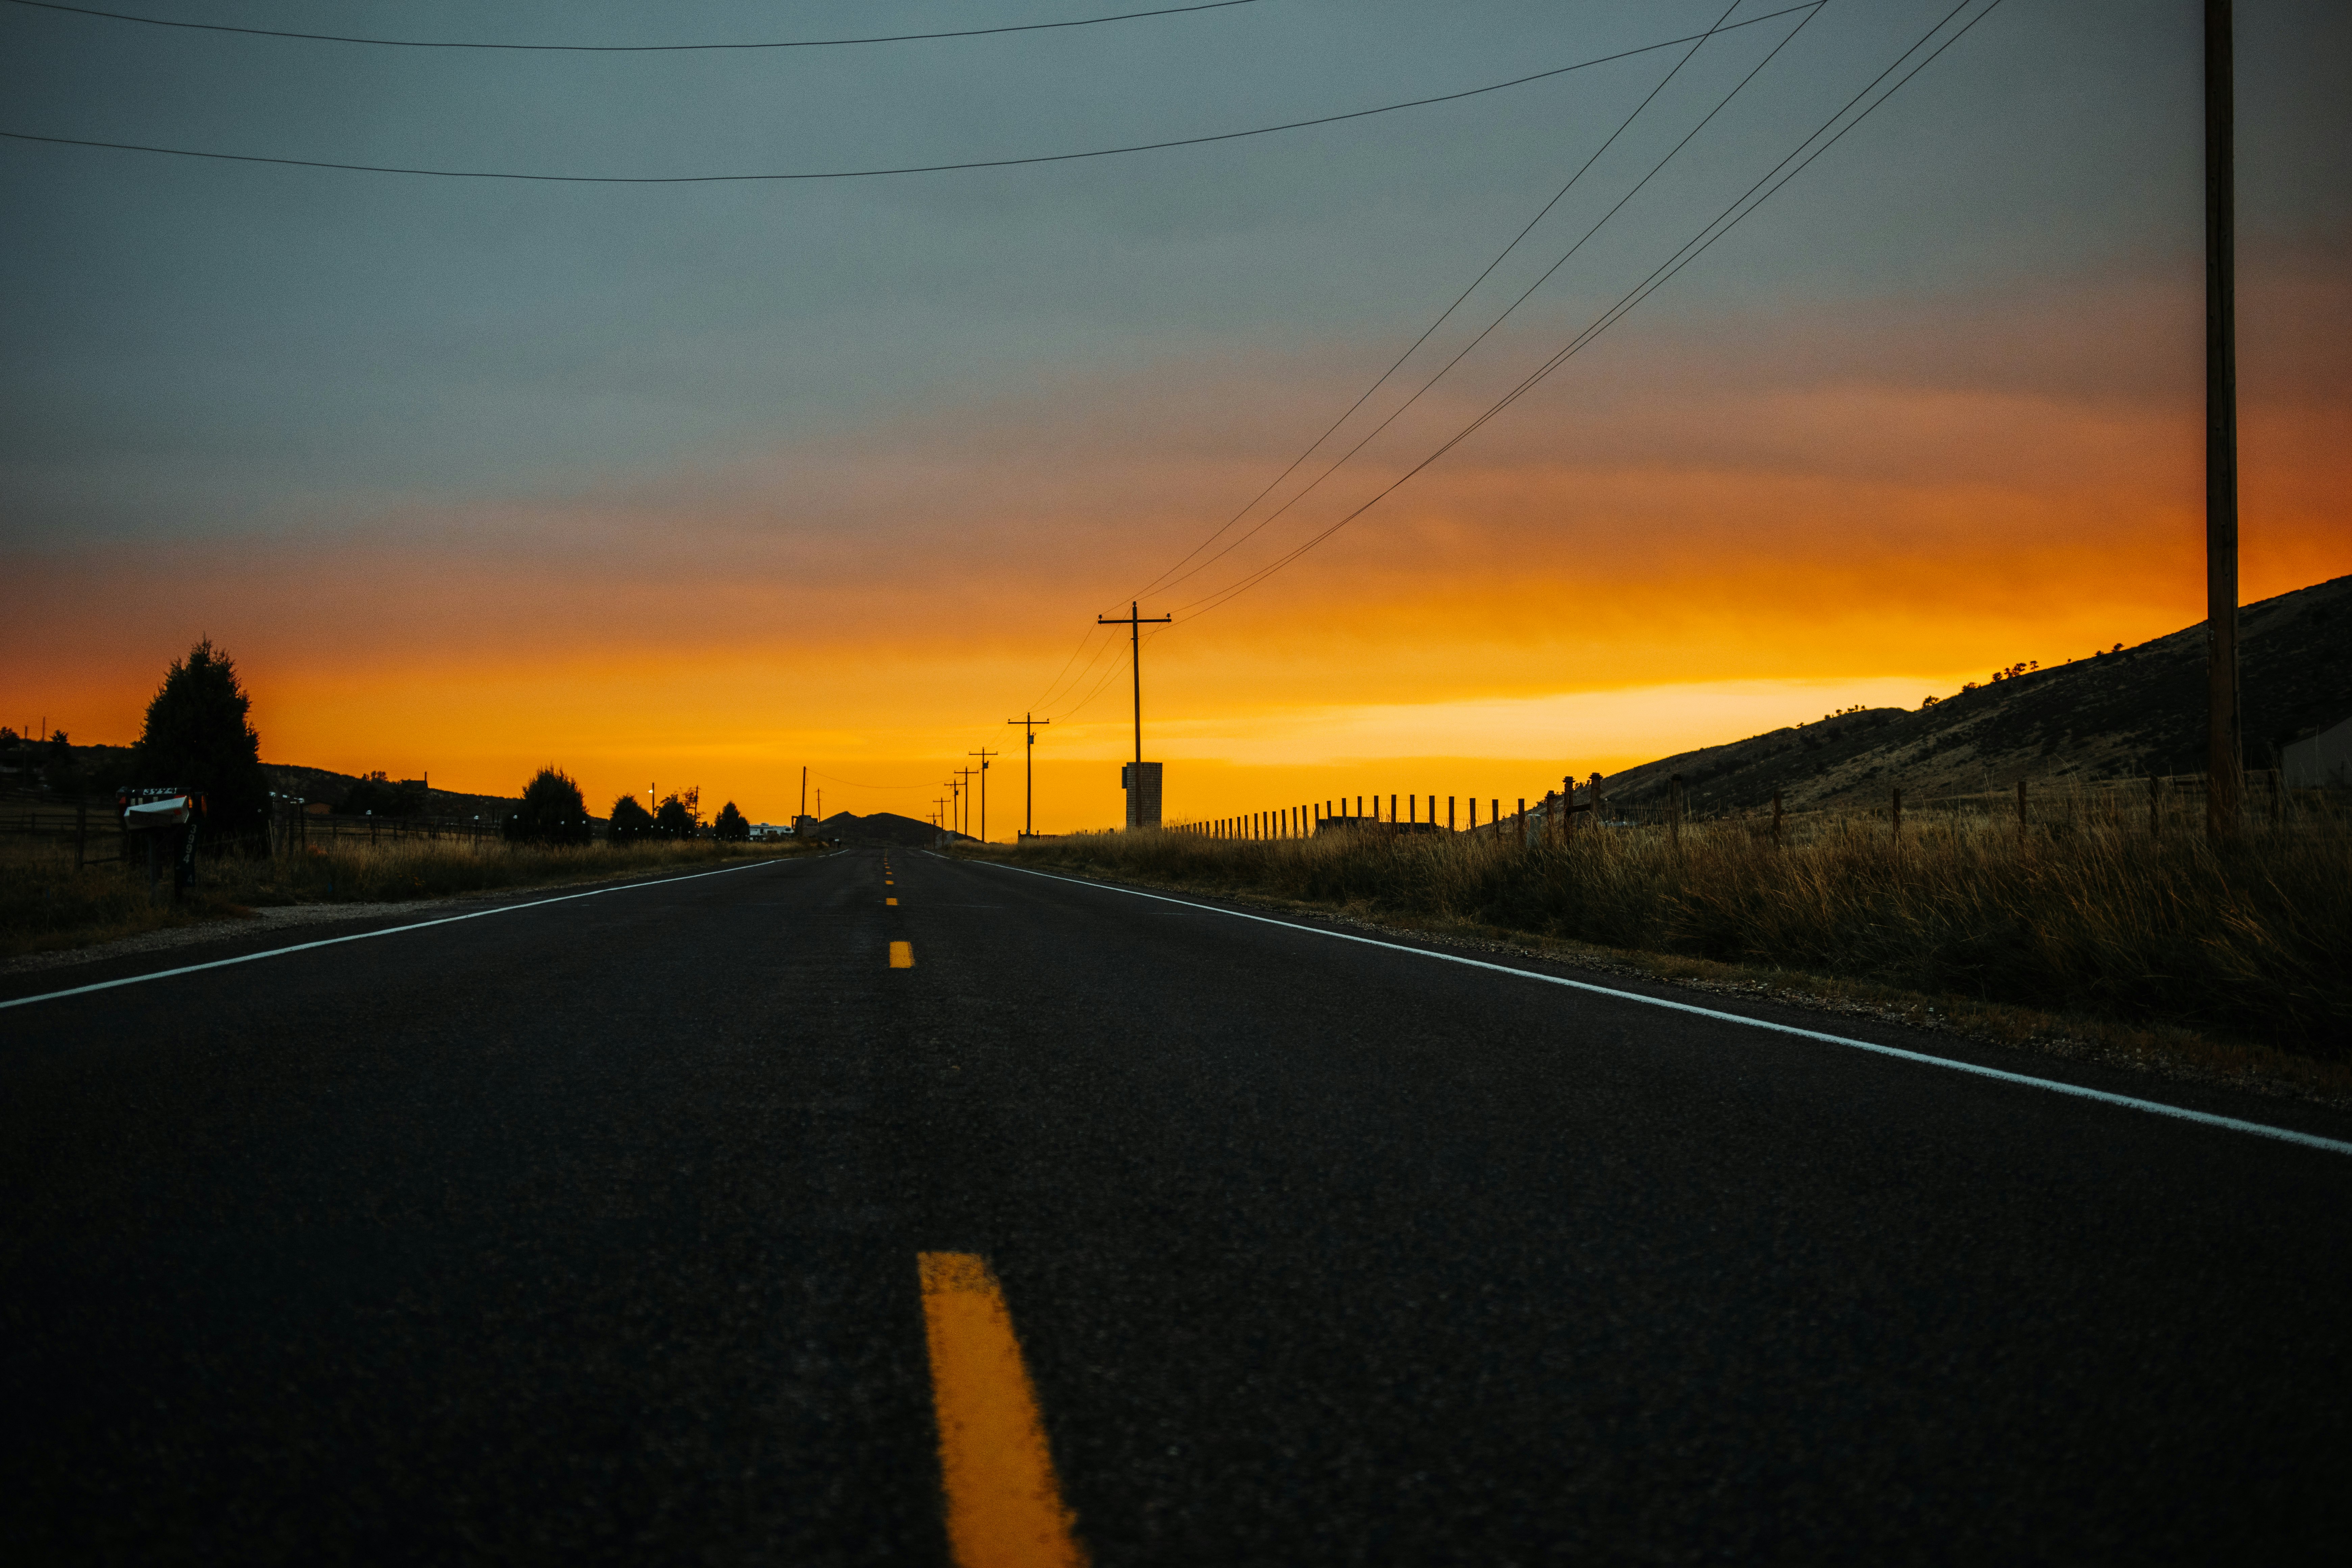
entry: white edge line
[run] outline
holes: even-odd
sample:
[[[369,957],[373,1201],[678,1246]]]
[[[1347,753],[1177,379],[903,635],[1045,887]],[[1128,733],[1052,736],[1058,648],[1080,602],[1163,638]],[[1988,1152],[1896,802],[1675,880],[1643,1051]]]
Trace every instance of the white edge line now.
[[[1891,1058],[2343,1154],[2352,1154],[2352,1142],[2207,1112],[1812,1030],[1497,963],[1159,895],[1113,884],[1056,875],[990,861],[971,862],[1080,886],[1111,891],[1515,976],[1654,1006],[1843,1047]]]
[[[779,864],[788,858],[780,858],[678,877],[623,884],[383,929],[314,941],[220,960],[167,969],[37,994],[0,1001],[1,1010],[346,943],[583,899]]]

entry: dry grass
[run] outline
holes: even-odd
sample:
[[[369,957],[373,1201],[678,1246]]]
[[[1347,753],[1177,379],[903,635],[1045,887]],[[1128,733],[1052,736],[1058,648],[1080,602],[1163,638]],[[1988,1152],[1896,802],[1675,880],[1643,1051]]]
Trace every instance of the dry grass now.
[[[275,859],[233,856],[199,858],[197,882],[175,901],[169,900],[167,869],[163,901],[150,902],[144,863],[101,862],[76,871],[70,842],[21,839],[0,844],[0,956],[79,946],[166,927],[240,914],[257,907],[293,904],[387,902],[590,880],[721,863],[732,859],[808,852],[791,844],[641,843],[619,847],[548,847],[458,840],[345,841]]]
[[[1958,816],[1908,822],[1898,844],[1882,819],[1820,817],[1784,848],[1739,821],[1685,826],[1678,843],[1663,828],[1584,830],[1528,850],[1493,837],[1351,835],[1301,840],[1225,842],[1176,834],[1115,835],[1050,841],[1012,852],[1015,859],[1175,885],[1244,891],[1403,921],[1436,921],[1762,970],[1818,974],[1910,994],[2095,1016],[2154,1028],[2193,1030],[2340,1061],[2352,1056],[2352,832],[2330,820],[2251,829],[2240,848],[2218,855],[2189,832],[2150,842],[2144,825],[2087,807],[2024,833],[1995,817]]]

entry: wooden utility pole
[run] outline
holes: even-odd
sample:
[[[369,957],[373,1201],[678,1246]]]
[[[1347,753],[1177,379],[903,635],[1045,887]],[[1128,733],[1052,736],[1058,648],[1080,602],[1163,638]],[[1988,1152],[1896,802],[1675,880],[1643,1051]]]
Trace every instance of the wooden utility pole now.
[[[957,791],[961,804],[958,815],[958,832],[969,838],[972,811],[972,791],[971,777],[980,770],[965,767],[954,770],[958,781]]]
[[[1034,836],[1034,747],[1036,742],[1034,728],[1042,724],[1050,724],[1050,720],[1038,720],[1025,713],[1022,719],[1005,721],[1009,724],[1020,724],[1024,726],[1025,738],[1024,752],[1024,837]]]
[[[981,757],[979,798],[980,805],[980,841],[985,844],[985,774],[990,765],[989,759],[1002,753],[984,747],[974,752],[967,754]]]
[[[1143,624],[1165,624],[1172,622],[1172,616],[1150,618],[1139,617],[1139,604],[1131,603],[1129,618],[1098,617],[1098,625],[1129,625],[1131,639],[1131,668],[1133,675],[1134,759],[1139,767],[1143,759],[1140,737],[1139,626]]]
[[[2205,0],[2205,138],[2207,372],[2206,446],[2206,503],[2208,574],[2209,738],[2207,807],[2209,840],[2218,844],[2235,837],[2243,785],[2238,661],[2238,510],[2234,315],[2234,260],[2233,29],[2231,0]]]

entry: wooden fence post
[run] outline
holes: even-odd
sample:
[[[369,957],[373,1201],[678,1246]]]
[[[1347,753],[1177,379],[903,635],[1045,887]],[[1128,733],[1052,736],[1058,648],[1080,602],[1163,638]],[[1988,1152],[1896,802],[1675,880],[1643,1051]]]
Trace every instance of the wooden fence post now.
[[[1447,816],[1446,823],[1448,833],[1455,831],[1455,813],[1457,797],[1448,796],[1447,801]],[[2273,797],[2275,800],[2275,770],[2273,770]]]
[[[1517,821],[1519,846],[1523,848],[1527,846],[1528,831],[1526,802],[1524,797],[1518,797]]]

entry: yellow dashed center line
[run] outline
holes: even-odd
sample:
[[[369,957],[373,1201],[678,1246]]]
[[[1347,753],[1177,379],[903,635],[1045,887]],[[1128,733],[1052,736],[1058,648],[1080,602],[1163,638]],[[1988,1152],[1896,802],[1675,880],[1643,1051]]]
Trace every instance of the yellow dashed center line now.
[[[950,1549],[958,1568],[1084,1568],[1088,1560],[1073,1535],[1074,1517],[1064,1505],[1034,1395],[1000,1284],[984,1259],[973,1253],[924,1252],[919,1258]]]
[[[911,968],[915,963],[910,942],[894,941],[889,943],[889,966],[895,969]]]

